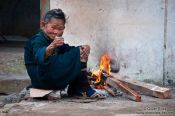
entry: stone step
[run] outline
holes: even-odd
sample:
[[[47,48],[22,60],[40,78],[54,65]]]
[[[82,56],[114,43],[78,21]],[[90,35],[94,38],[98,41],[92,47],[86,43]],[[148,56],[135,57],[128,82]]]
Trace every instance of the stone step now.
[[[2,76],[1,74],[0,79],[0,94],[9,94],[15,92],[20,92],[22,89],[30,84],[30,80],[28,76],[26,75],[12,75],[14,76],[10,75],[8,75]]]

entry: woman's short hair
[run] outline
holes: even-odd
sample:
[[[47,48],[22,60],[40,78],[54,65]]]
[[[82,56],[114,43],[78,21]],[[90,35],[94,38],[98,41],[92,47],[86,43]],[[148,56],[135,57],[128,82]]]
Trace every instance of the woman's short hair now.
[[[64,22],[65,24],[66,22],[65,14],[61,9],[57,8],[59,9],[53,9],[48,11],[43,18],[44,23],[45,22],[49,22],[51,19],[52,18],[62,19]]]

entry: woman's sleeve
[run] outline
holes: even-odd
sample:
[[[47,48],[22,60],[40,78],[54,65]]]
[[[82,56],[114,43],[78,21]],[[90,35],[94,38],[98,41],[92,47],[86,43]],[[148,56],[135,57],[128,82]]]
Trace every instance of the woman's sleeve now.
[[[73,48],[75,48],[75,46],[71,46],[68,44],[64,44],[61,49],[64,51],[62,52],[67,52]]]
[[[40,40],[39,36],[37,39],[36,37],[36,39],[32,41],[32,46],[33,50],[31,51],[33,51],[33,55],[36,63],[39,64],[40,64],[44,63],[45,57],[46,47],[47,47],[44,43],[44,41]]]

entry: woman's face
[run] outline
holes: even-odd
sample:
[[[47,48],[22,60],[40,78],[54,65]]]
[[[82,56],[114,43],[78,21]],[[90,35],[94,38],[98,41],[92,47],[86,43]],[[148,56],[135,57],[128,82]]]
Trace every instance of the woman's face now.
[[[47,34],[47,37],[48,35],[50,39],[54,40],[56,36],[61,37],[63,34],[65,28],[65,24],[63,20],[62,19],[52,18],[51,19],[49,22],[45,23],[44,23],[43,27],[43,31]]]

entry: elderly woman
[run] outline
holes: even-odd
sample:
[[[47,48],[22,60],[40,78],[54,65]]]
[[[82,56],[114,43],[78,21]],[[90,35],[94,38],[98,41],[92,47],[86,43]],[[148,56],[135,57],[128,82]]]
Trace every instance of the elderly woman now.
[[[68,95],[71,96],[84,96],[92,98],[100,98],[100,95],[94,90],[90,87],[86,74],[86,66],[88,58],[88,56],[90,52],[90,47],[87,45],[82,45],[77,47],[73,46],[69,46],[69,45],[64,43],[64,38],[62,37],[65,27],[66,20],[64,12],[60,9],[54,9],[47,12],[43,19],[42,26],[41,30],[28,41],[25,47],[24,60],[25,58],[25,64],[28,74],[31,78],[32,88],[44,89],[55,90],[61,90],[67,87],[68,85]]]

